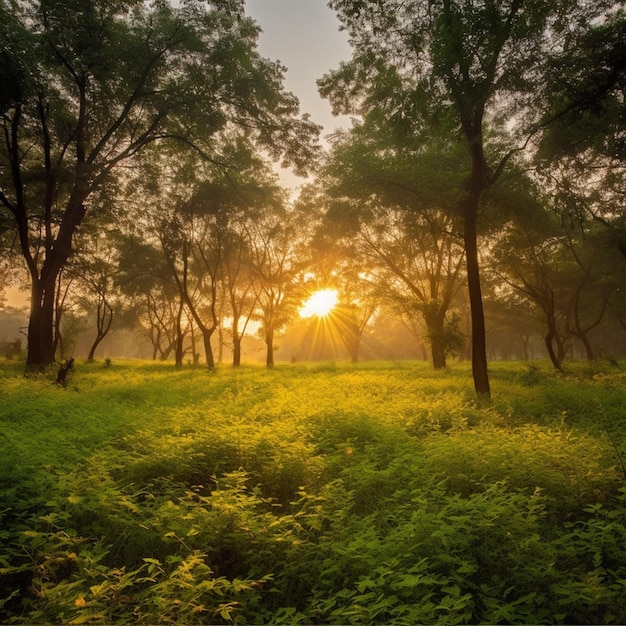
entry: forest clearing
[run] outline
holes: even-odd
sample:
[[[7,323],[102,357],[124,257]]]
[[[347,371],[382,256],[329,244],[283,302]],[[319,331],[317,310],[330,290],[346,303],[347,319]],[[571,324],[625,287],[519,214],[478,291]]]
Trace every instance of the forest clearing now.
[[[263,28],[248,0],[15,0],[0,3],[0,577],[0,624],[626,624],[626,116],[626,1],[607,0],[330,0],[287,4],[324,5],[347,48],[312,80],[319,98],[348,125],[335,129],[323,127],[290,86],[297,69],[261,47]],[[268,24],[301,47],[289,21],[279,10]],[[314,41],[307,62],[326,49],[329,40],[301,16]]]
[[[626,429],[626,365],[606,362],[569,363],[562,374],[543,361],[490,364],[492,399],[475,396],[468,363],[437,371],[424,362],[325,363],[215,369],[138,361],[78,362],[66,388],[54,384],[51,373],[25,376],[22,363],[0,363],[1,492],[0,623],[222,624],[291,624],[626,623],[626,488],[623,460]]]

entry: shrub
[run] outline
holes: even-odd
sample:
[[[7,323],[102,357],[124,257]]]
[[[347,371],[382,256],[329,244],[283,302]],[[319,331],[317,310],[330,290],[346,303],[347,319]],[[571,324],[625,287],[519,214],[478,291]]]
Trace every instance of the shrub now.
[[[2,525],[0,561],[0,622],[21,623],[397,623],[625,623],[625,498],[616,451],[623,447],[626,419],[623,402],[626,378],[620,368],[587,374],[571,365],[566,376],[539,373],[531,386],[524,378],[525,365],[499,364],[493,371],[494,401],[488,404],[474,401],[465,365],[437,373],[420,363],[277,367],[271,372],[261,368],[219,369],[210,377],[201,369],[117,361],[115,367],[78,368],[71,390],[63,392],[44,376],[26,379],[14,364],[0,365],[4,401],[0,411]]]

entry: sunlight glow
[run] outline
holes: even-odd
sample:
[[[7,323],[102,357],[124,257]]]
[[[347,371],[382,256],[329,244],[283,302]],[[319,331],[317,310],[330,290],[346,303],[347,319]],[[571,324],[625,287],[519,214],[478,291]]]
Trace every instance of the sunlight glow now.
[[[324,317],[330,313],[337,303],[338,297],[337,291],[332,289],[325,289],[313,293],[300,309],[299,313],[302,318],[306,318],[314,316],[320,317]]]

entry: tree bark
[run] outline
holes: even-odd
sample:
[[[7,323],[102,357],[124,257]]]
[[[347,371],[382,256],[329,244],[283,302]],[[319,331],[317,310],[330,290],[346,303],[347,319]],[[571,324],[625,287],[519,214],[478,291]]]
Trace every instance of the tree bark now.
[[[241,337],[237,334],[233,333],[233,367],[239,367],[241,364]]]
[[[480,277],[477,236],[477,221],[480,199],[486,185],[486,178],[481,129],[481,115],[477,115],[477,119],[470,123],[464,124],[468,141],[472,168],[466,192],[462,200],[462,210],[464,218],[464,243],[470,307],[471,327],[471,348],[472,370],[475,392],[480,395],[490,397],[490,387],[487,363],[486,338],[485,324]]]
[[[202,327],[201,329],[203,338],[203,342],[205,353],[206,361],[206,365],[209,370],[215,370],[215,362],[213,350],[211,344],[211,338],[215,328],[210,328]]]
[[[184,334],[182,330],[181,321],[184,303],[182,295],[181,293],[179,307],[176,318],[175,358],[175,367],[179,368],[183,366],[184,348]]]
[[[266,367],[271,370],[274,366],[274,333],[273,328],[266,330],[265,339],[267,348],[266,361]]]
[[[470,211],[465,217],[464,237],[466,256],[468,287],[472,328],[471,343],[472,369],[475,390],[478,395],[490,396],[490,386],[488,373],[486,347],[486,334],[478,258],[476,226],[476,211]]]
[[[29,335],[27,362],[27,368],[41,368],[55,362],[55,348],[54,333],[56,294],[59,275],[71,255],[73,235],[82,222],[85,214],[83,199],[88,195],[76,184],[60,225],[58,234],[52,245],[46,249],[46,256],[39,275],[31,268],[31,305],[28,331]],[[26,242],[25,258],[29,255],[28,242]]]
[[[446,353],[445,349],[439,341],[432,341],[431,346],[432,360],[433,368],[437,370],[445,369],[447,365],[446,357]]]
[[[554,350],[553,342],[557,337],[557,332],[549,323],[549,328],[544,340],[549,357],[555,369],[559,371],[563,371],[561,366],[562,358],[562,347],[560,342],[557,342],[557,351]]]
[[[423,313],[423,317],[426,328],[431,350],[432,364],[434,369],[445,369],[447,364],[446,359],[445,324],[445,308],[438,306],[424,307]]]
[[[103,299],[98,303],[97,316],[97,335],[90,349],[87,360],[90,362],[94,360],[95,352],[98,346],[108,333],[112,325],[113,313],[113,308]]]
[[[34,280],[31,289],[31,298],[30,317],[28,327],[27,367],[31,369],[36,368],[44,368],[55,361],[54,321],[54,305],[56,298],[56,276],[51,280],[45,281],[41,279]]]

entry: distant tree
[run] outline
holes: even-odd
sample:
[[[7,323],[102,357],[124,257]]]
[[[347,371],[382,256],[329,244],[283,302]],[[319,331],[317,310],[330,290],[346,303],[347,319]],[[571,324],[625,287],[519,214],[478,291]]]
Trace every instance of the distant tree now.
[[[565,314],[561,299],[562,288],[560,263],[565,261],[562,232],[555,220],[548,217],[542,220],[534,219],[524,223],[512,224],[505,230],[494,247],[493,253],[498,276],[530,300],[543,317],[545,328],[544,343],[551,362],[557,370],[561,370],[566,351],[567,334]]]
[[[433,366],[438,369],[446,366],[446,354],[457,350],[462,336],[454,327],[452,303],[464,280],[464,258],[458,220],[454,214],[454,194],[449,194],[462,166],[452,145],[436,137],[393,137],[375,120],[368,119],[347,133],[335,135],[330,154],[320,177],[323,197],[319,199],[327,208],[321,236],[328,238],[327,247],[341,245],[347,255],[360,270],[355,273],[368,276],[367,283],[377,291],[379,298],[395,304],[395,308],[409,321],[417,316],[425,322],[425,337],[431,345]]]
[[[233,353],[232,366],[237,367],[241,366],[242,348],[242,341],[256,308],[257,298],[255,286],[257,281],[257,277],[253,270],[250,258],[250,244],[244,229],[238,221],[236,225],[231,224],[231,228],[224,242],[224,253],[222,259],[222,279],[226,288],[231,319],[231,333],[233,344]]]
[[[184,307],[194,322],[202,337],[207,369],[213,370],[216,365],[212,343],[212,338],[218,327],[220,320],[218,314],[220,308],[218,300],[221,265],[221,242],[215,237],[216,231],[215,222],[210,215],[197,215],[195,211],[197,196],[170,209],[168,213],[158,216],[155,226],[161,249],[173,280],[178,290],[180,303],[177,315],[178,340],[177,351],[177,364],[180,364],[183,337],[180,326]]]
[[[176,348],[179,336],[188,334],[182,328],[179,320],[180,308],[179,294],[161,253],[154,241],[145,236],[148,231],[146,227],[140,236],[131,232],[119,232],[116,238],[116,247],[118,259],[117,281],[119,290],[126,299],[126,307],[135,314],[138,324],[144,328],[152,346],[152,359],[167,360]],[[182,364],[182,353],[179,360]]]
[[[256,50],[259,28],[243,14],[243,0],[183,0],[178,8],[166,2],[83,0],[34,1],[18,0],[3,4],[2,23],[20,24],[19,40],[28,45],[3,48],[3,83],[12,82],[5,75],[18,71],[28,76],[3,103],[0,157],[0,207],[12,217],[31,282],[31,305],[27,364],[31,367],[45,366],[54,360],[53,320],[58,277],[72,253],[73,237],[87,215],[98,210],[97,195],[110,185],[121,164],[131,163],[148,145],[176,143],[208,158],[218,160],[214,136],[230,124],[243,129],[274,157],[301,168],[314,159],[318,128],[305,117],[298,118],[298,100],[282,88],[284,67],[260,56]]]
[[[97,348],[111,330],[114,314],[114,307],[118,298],[117,293],[116,276],[118,272],[118,263],[112,241],[106,237],[106,231],[100,231],[94,236],[88,238],[81,232],[80,253],[73,256],[69,266],[69,271],[77,285],[75,298],[80,300],[81,308],[90,314],[93,310],[95,304],[95,326],[96,334],[89,350],[87,360],[93,362]]]
[[[264,214],[283,203],[276,176],[264,161],[240,145],[236,147],[238,154],[235,160],[240,164],[236,173],[230,173],[221,181],[222,187],[221,193],[217,194],[221,201],[219,212],[221,216],[221,278],[226,295],[233,347],[233,367],[241,366],[242,348],[242,340],[257,309],[259,294],[261,290],[259,271],[254,261],[252,236],[255,231],[250,226],[259,216],[262,220]]]
[[[592,3],[581,0],[563,0],[547,3],[542,0],[467,1],[423,0],[407,3],[402,0],[331,0],[329,4],[336,12],[349,37],[354,52],[352,58],[317,82],[323,95],[331,99],[335,112],[374,116],[388,121],[390,133],[413,132],[417,128],[435,124],[463,140],[467,150],[467,173],[457,186],[457,210],[463,219],[463,234],[472,325],[472,359],[474,386],[477,394],[490,395],[487,361],[485,327],[479,266],[478,228],[483,196],[498,180],[513,155],[527,144],[529,139],[558,115],[536,100],[544,80],[548,60],[568,42],[574,41],[615,8],[613,0],[602,0]],[[490,142],[488,128],[508,133],[508,141]]]
[[[489,339],[489,351],[493,358],[530,360],[536,356],[535,348],[537,342],[541,340],[542,319],[537,315],[536,308],[533,302],[521,292],[505,282],[496,272],[487,272],[485,276],[484,289],[485,308],[487,315],[487,332]]]
[[[248,221],[246,226],[251,248],[251,264],[257,279],[254,284],[255,293],[259,311],[258,318],[261,323],[260,329],[266,345],[266,365],[268,369],[274,368],[275,335],[287,322],[294,313],[297,302],[295,295],[294,283],[299,269],[295,253],[298,242],[298,228],[293,215],[285,206],[284,201],[279,197],[266,207],[264,211]]]

